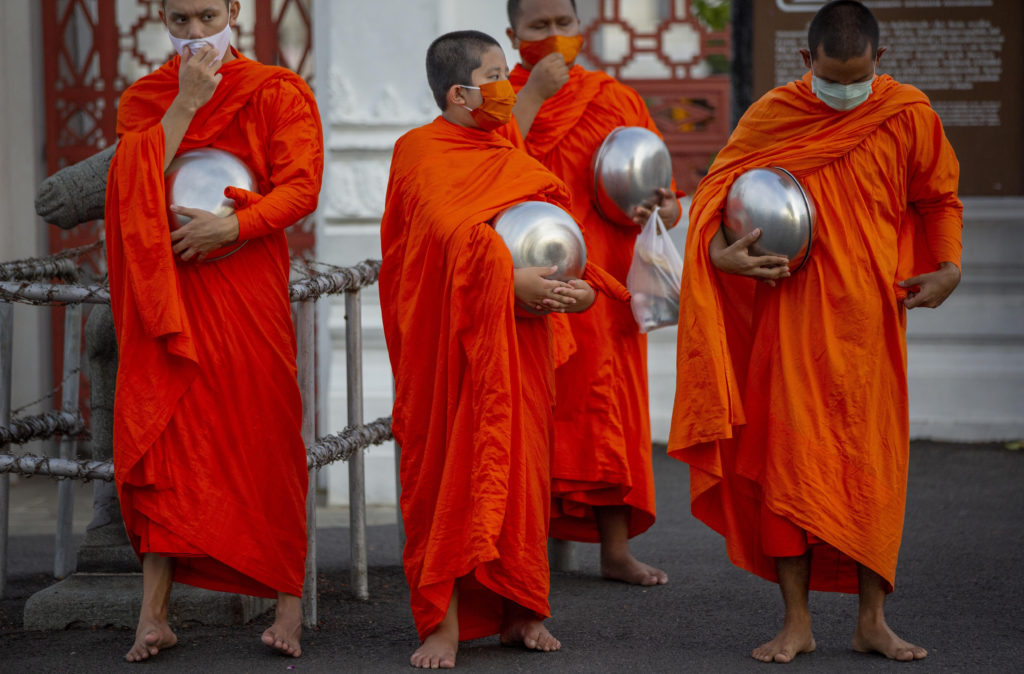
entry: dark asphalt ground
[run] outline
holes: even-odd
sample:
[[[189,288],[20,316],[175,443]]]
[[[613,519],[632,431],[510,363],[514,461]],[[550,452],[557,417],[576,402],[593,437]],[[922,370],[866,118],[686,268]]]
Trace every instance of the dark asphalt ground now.
[[[999,446],[913,443],[907,515],[896,591],[886,605],[890,624],[902,636],[929,649],[928,659],[911,664],[892,663],[879,656],[857,654],[849,648],[858,603],[853,596],[814,594],[812,601],[818,650],[788,665],[789,672],[1024,672],[1024,453]],[[781,624],[781,604],[776,587],[730,565],[720,538],[689,515],[687,467],[655,451],[659,514],[656,525],[632,544],[637,556],[668,571],[670,584],[650,590],[597,579],[597,546],[580,545],[581,572],[553,574],[549,628],[565,644],[559,653],[543,654],[498,646],[496,637],[462,644],[457,668],[477,672],[755,672],[770,667],[749,658],[750,649],[773,636]],[[409,672],[408,657],[417,645],[393,525],[370,528],[370,601],[353,601],[348,586],[346,529],[323,529],[319,537],[321,627],[303,638],[304,657],[292,661],[269,652],[257,640],[270,619],[265,616],[244,627],[176,626],[180,643],[143,666],[122,661],[134,635],[128,630],[110,629],[25,632],[20,627],[25,599],[51,582],[52,537],[30,536],[12,538],[9,597],[0,601],[0,672],[105,672],[143,667],[149,672]]]

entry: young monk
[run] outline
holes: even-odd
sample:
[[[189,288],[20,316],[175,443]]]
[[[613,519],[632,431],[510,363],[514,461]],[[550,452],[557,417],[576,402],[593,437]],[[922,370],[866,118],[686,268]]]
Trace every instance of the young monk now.
[[[667,573],[635,559],[629,550],[629,539],[647,530],[656,520],[647,378],[646,335],[640,333],[628,303],[601,302],[592,311],[570,317],[570,325],[578,350],[557,372],[557,398],[552,487],[552,538],[601,543],[601,573],[608,578],[647,586],[667,583]],[[584,225],[589,258],[625,284],[639,227],[623,227],[605,219],[593,206],[593,185],[590,172],[592,156],[612,130],[620,126],[642,126],[659,133],[639,95],[603,72],[589,72],[574,62],[583,40],[574,0],[509,0],[507,7],[510,26],[507,33],[522,60],[509,77],[520,96],[514,113],[529,153],[566,182],[572,194],[572,213]],[[664,189],[651,195],[668,227],[674,225],[681,213],[675,193]],[[643,225],[651,211],[639,207],[633,221]]]
[[[513,269],[511,254],[490,221],[504,208],[528,200],[546,201],[567,209],[570,201],[564,183],[495,130],[509,122],[515,98],[503,52],[493,38],[473,30],[444,34],[431,44],[426,59],[428,82],[442,114],[431,123],[405,134],[395,145],[381,235],[383,257],[380,285],[385,334],[396,383],[392,430],[401,447],[401,506],[407,537],[403,558],[420,645],[410,663],[421,668],[454,667],[459,641],[500,634],[501,642],[542,651],[559,650],[560,643],[541,622],[549,616],[549,572],[546,554],[554,358],[564,358],[572,344],[559,312],[547,317],[522,312],[519,303],[537,311],[583,311],[595,300],[594,289],[582,279],[566,283],[545,279],[555,268]],[[585,277],[622,300],[626,291],[589,264]]]
[[[229,39],[240,9],[239,1],[165,0],[160,14],[180,55],[131,86],[120,98],[117,129],[120,140],[109,170],[105,222],[111,298],[119,349],[114,428],[115,475],[126,529],[143,566],[143,599],[135,641],[125,658],[135,662],[148,659],[178,641],[166,619],[172,580],[210,589],[277,599],[276,619],[261,641],[289,656],[299,657],[305,552],[306,453],[300,434],[301,401],[296,379],[296,347],[288,295],[289,257],[284,229],[315,209],[321,182],[323,155],[320,119],[312,92],[296,74],[249,60],[230,47]],[[260,194],[231,191],[239,210],[227,218],[191,208],[174,208],[192,220],[172,233],[169,228],[163,173],[176,154],[207,146],[234,153],[255,172]],[[246,244],[226,257],[207,261],[209,254],[234,241]]]
[[[690,464],[692,513],[724,536],[733,563],[779,584],[786,610],[780,634],[752,652],[763,662],[786,662],[815,648],[808,605],[808,590],[859,593],[860,604],[852,648],[903,661],[925,658],[927,651],[900,638],[886,625],[884,596],[893,590],[905,505],[909,440],[905,329],[907,309],[939,306],[960,282],[962,207],[957,197],[959,166],[938,118],[923,93],[876,71],[885,49],[878,46],[879,28],[870,11],[857,1],[841,0],[824,5],[811,22],[803,60],[810,71],[800,80],[769,92],[747,111],[695,194],[684,268],[678,351],[678,378],[669,453]],[[751,253],[758,231],[727,245],[720,228],[724,200],[733,181],[749,168],[779,165],[794,173],[817,205],[817,233],[805,267],[790,275],[784,257]]]

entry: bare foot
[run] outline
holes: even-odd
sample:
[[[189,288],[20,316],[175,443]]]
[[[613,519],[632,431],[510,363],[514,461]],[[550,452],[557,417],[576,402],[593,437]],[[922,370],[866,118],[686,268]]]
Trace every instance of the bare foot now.
[[[865,653],[879,653],[890,659],[907,662],[925,658],[928,654],[926,649],[900,639],[883,620],[881,623],[869,624],[859,623],[852,642],[852,647],[855,651]]]
[[[301,656],[301,642],[302,626],[301,599],[296,596],[279,593],[277,605],[275,609],[275,621],[261,636],[262,643],[277,650],[281,654],[297,658]]]
[[[151,619],[143,620],[140,616],[140,620],[136,634],[136,639],[130,651],[125,655],[125,659],[130,662],[140,662],[158,654],[160,650],[172,647],[178,642],[176,636],[169,626],[166,621]]]
[[[753,650],[752,657],[762,662],[789,663],[800,653],[809,653],[815,650],[816,644],[809,624],[795,623],[793,624],[786,624],[775,638]]]
[[[628,553],[615,559],[608,559],[602,556],[601,567],[601,575],[605,578],[643,586],[652,586],[668,583],[668,575],[663,571],[639,561]]]
[[[516,620],[505,625],[502,630],[500,637],[501,644],[507,646],[523,646],[528,649],[546,652],[558,651],[561,647],[561,643],[547,629],[542,622],[533,618],[528,619]]]
[[[410,663],[413,667],[430,669],[445,668],[454,668],[458,646],[458,638],[457,633],[451,634],[449,630],[439,628],[425,639],[421,646],[414,653],[410,659]]]

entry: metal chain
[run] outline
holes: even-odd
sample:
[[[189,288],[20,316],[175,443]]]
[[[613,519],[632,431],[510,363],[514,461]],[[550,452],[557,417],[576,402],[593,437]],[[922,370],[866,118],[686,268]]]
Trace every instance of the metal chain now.
[[[41,414],[12,419],[7,426],[0,427],[0,447],[9,444],[21,445],[33,440],[45,439],[55,435],[78,436],[87,433],[84,420],[78,411],[52,411]]]
[[[382,417],[370,423],[355,427],[348,427],[338,433],[321,438],[311,447],[307,448],[307,468],[322,467],[331,463],[348,460],[356,451],[391,440],[391,417]],[[30,476],[39,475],[88,481],[95,479],[110,481],[114,479],[113,461],[77,460],[25,455],[0,454],[0,474],[13,473]]]

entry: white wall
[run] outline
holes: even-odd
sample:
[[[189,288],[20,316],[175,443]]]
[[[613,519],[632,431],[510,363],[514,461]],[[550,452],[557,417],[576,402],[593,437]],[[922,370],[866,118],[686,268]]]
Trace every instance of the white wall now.
[[[48,235],[47,226],[34,213],[34,198],[37,186],[44,176],[43,112],[41,29],[39,3],[35,0],[4,0],[0,5],[0,262],[38,256],[46,253]],[[49,310],[28,305],[14,305],[14,342],[12,410],[32,401],[49,389]]]

